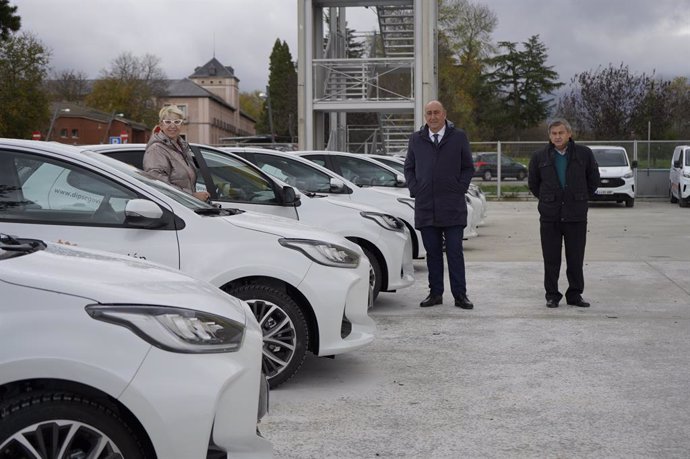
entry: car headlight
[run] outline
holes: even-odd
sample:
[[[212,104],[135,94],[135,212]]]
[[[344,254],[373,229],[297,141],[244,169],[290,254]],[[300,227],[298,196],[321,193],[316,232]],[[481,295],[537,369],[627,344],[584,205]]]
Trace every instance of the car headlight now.
[[[403,232],[405,226],[403,222],[399,219],[391,215],[375,212],[371,212],[363,211],[359,213],[363,217],[375,221],[379,225],[384,228],[392,231]]]
[[[688,178],[690,178],[690,172],[684,172],[683,175],[683,177]]]
[[[414,210],[415,206],[415,200],[414,198],[410,198],[400,197],[402,198],[397,198],[398,201],[402,203],[407,205]]]
[[[181,353],[219,353],[236,351],[241,347],[245,329],[244,325],[228,318],[205,312],[184,308],[146,305],[99,305],[86,306],[86,312],[94,319],[125,327],[152,345],[167,351]]]
[[[317,263],[328,266],[346,268],[354,268],[358,267],[360,260],[360,255],[355,251],[339,245],[323,241],[307,239],[282,238],[278,241],[282,246],[299,251],[312,260]]]
[[[631,172],[633,171],[629,172],[624,175],[623,176],[624,179],[628,179],[633,177],[633,172]]]

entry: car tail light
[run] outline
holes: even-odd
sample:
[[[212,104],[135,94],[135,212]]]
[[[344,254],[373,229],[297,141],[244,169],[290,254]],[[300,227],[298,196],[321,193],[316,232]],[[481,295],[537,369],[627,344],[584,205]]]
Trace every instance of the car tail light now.
[[[483,161],[479,161],[475,162],[475,168],[478,168],[486,165],[489,164]]]

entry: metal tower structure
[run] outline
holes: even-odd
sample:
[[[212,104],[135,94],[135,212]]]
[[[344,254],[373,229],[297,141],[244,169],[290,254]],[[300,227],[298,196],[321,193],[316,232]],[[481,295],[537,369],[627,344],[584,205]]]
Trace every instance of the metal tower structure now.
[[[423,110],[424,102],[437,98],[437,0],[298,0],[298,128],[300,149],[324,149],[370,153],[376,152],[392,154],[404,151],[409,136],[415,128],[423,124]],[[364,57],[348,58],[346,20],[347,9],[353,7],[367,7],[375,9],[378,19],[378,29],[370,41],[370,48]],[[365,128],[367,139],[354,141],[356,127],[348,124],[348,114],[369,113],[369,119],[376,119],[375,125]]]

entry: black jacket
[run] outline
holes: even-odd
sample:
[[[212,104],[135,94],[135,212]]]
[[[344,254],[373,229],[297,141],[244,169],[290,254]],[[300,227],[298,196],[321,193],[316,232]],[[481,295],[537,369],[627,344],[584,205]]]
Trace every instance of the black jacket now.
[[[540,215],[540,221],[546,222],[551,221],[578,222],[587,220],[588,202],[589,198],[594,195],[600,180],[598,165],[591,150],[585,146],[578,145],[570,139],[566,149],[567,166],[566,173],[566,188],[561,187],[557,174],[554,161],[554,155],[559,154],[552,143],[534,153],[529,164],[529,188],[533,195],[539,199],[538,208]]]
[[[407,155],[404,168],[405,176],[411,196],[415,198],[415,227],[440,226],[467,226],[467,211],[465,194],[468,189],[474,171],[474,167],[468,138],[463,130],[454,127],[452,123],[446,122],[446,129],[437,149],[429,137],[428,125],[412,134],[409,140]]]

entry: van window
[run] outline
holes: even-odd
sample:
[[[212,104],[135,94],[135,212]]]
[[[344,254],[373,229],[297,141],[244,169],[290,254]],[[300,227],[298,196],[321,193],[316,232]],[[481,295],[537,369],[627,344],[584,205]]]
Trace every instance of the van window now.
[[[597,162],[600,167],[623,167],[628,166],[627,156],[625,152],[619,149],[594,149],[593,151],[595,158]]]

